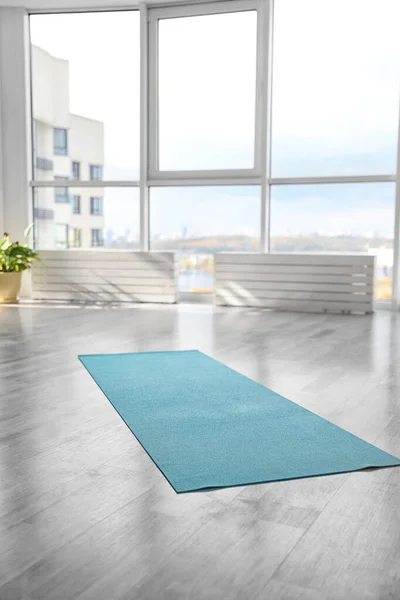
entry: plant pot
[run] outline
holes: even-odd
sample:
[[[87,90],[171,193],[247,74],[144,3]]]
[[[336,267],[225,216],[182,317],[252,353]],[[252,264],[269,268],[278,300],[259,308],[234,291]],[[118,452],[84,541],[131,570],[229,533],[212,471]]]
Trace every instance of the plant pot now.
[[[9,303],[17,303],[21,285],[22,272],[0,272],[0,304]]]

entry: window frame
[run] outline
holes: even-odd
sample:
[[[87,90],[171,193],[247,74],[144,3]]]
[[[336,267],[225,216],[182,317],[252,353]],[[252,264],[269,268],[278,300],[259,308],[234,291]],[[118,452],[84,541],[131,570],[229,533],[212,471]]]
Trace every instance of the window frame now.
[[[54,202],[57,204],[68,204],[70,203],[68,191],[68,187],[55,187],[54,198]],[[62,192],[59,191],[62,190]]]
[[[68,156],[69,145],[68,134],[68,128],[53,127],[53,155],[56,156]],[[62,149],[61,146],[56,146],[56,132],[63,132],[63,133],[65,137],[65,148],[63,145]],[[60,151],[61,148],[62,151]]]
[[[80,179],[81,164],[80,161],[71,160],[71,178],[74,180],[79,181]],[[78,177],[75,176],[74,170],[74,166],[77,166],[77,171]]]
[[[89,164],[89,181],[93,182],[94,181],[103,181],[103,170],[104,166],[103,165],[95,164]],[[92,177],[92,170],[99,170],[100,173],[100,177]]]
[[[70,200],[68,187],[65,183],[54,187],[54,202],[57,204],[69,204]],[[59,176],[55,175],[55,180],[60,182],[62,181],[68,183],[68,179],[63,176]]]
[[[55,229],[55,242],[56,250],[69,249],[70,246],[69,241],[69,236],[70,228],[69,224],[56,222],[54,223]],[[65,235],[65,239],[61,240],[60,242],[57,238],[57,230],[58,232],[60,227],[64,227]]]
[[[93,216],[104,216],[104,200],[103,196],[90,196],[90,215]],[[95,206],[96,202],[94,201],[99,201],[98,203],[100,208],[96,209]]]
[[[100,248],[104,247],[104,241],[103,228],[91,228],[91,248]],[[94,232],[101,232],[101,243],[97,243],[95,244],[93,243],[94,239],[94,237],[98,237],[95,235],[94,236]]]
[[[261,55],[262,50],[261,45],[260,26],[261,18],[261,5],[259,0],[230,0],[211,4],[198,4],[194,5],[161,7],[149,9],[148,50],[149,62],[148,67],[148,109],[149,113],[148,166],[148,172],[149,180],[163,183],[178,179],[186,182],[198,178],[205,180],[242,180],[246,183],[258,183],[262,168],[261,150],[262,146],[262,135],[261,130],[262,116],[261,103],[262,97],[261,72],[262,68]],[[254,167],[250,168],[203,170],[173,170],[165,171],[159,169],[159,98],[158,31],[159,21],[163,19],[224,14],[255,11],[257,12],[256,68],[255,97],[254,148]]]
[[[77,215],[81,215],[81,195],[77,194],[73,194],[72,196],[71,194],[72,213],[73,214]],[[79,210],[75,210],[75,199],[78,199],[76,205],[78,209]]]
[[[82,246],[82,228],[78,227],[71,227],[69,230],[70,235],[72,232],[72,235],[70,239],[69,246],[73,248],[81,248]]]

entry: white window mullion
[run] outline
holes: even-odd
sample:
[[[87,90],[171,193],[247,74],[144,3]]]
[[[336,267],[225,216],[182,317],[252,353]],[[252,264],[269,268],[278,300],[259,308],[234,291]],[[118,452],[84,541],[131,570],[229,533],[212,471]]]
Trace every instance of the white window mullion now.
[[[140,182],[136,180],[96,180],[86,180],[82,181],[70,179],[62,177],[61,179],[45,180],[35,180],[30,183],[31,187],[36,188],[44,188],[48,187],[55,188],[59,187],[78,188],[98,188],[121,187],[140,187]]]
[[[273,0],[265,0],[261,7],[259,15],[258,38],[258,50],[259,58],[258,75],[261,92],[261,112],[260,119],[261,151],[261,221],[260,248],[261,252],[270,252],[270,194],[271,188],[270,184],[271,158],[271,110],[272,88],[272,58],[273,46],[272,42],[273,30]]]
[[[272,185],[302,185],[325,184],[365,183],[373,183],[396,182],[396,174],[389,174],[383,175],[377,174],[375,175],[344,175],[322,176],[318,176],[314,177],[310,176],[300,177],[272,177],[270,181]]]
[[[210,177],[211,178],[199,177],[183,178],[149,179],[148,183],[149,187],[183,187],[198,186],[200,187],[216,186],[261,185],[261,180],[259,176],[245,177],[228,177],[222,178],[218,176]]]
[[[158,155],[159,133],[158,104],[158,18],[152,9],[149,13],[146,6],[147,15],[146,19],[148,26],[146,30],[147,45],[147,69],[148,85],[147,89],[148,131],[148,151],[147,155],[148,165],[148,177],[151,178],[158,173]]]
[[[148,123],[149,119],[148,102],[148,11],[146,5],[141,4],[140,7],[140,245],[141,249],[145,251],[149,250],[149,204],[148,181]]]
[[[399,118],[398,129],[397,152],[397,161],[396,184],[395,207],[394,239],[393,244],[393,269],[392,292],[392,308],[395,310],[400,310],[400,102],[399,105]]]

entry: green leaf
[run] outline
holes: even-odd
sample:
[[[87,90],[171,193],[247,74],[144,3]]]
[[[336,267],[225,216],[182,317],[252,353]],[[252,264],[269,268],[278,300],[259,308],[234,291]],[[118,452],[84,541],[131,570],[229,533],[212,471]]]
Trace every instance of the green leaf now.
[[[27,245],[22,245],[17,242],[11,242],[10,235],[6,234],[0,242],[0,269],[4,272],[20,272],[30,268],[33,261],[39,259],[38,253]]]
[[[9,236],[5,236],[2,241],[1,244],[1,249],[4,250],[5,250],[12,245],[11,242],[10,238]]]
[[[24,237],[25,239],[28,238],[33,228],[34,224],[35,223],[31,223],[25,230],[24,233]]]

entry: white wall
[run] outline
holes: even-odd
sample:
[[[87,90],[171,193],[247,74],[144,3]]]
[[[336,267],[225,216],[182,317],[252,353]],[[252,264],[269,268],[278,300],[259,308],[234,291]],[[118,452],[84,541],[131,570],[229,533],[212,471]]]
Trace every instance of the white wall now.
[[[29,78],[29,53],[28,20],[23,9],[4,8],[0,10],[0,64],[1,96],[0,100],[1,110],[0,127],[2,134],[2,150],[3,216],[3,226],[15,239],[22,239],[25,227],[32,221],[29,181],[31,173],[30,162],[30,148],[31,144],[29,110],[29,89],[27,85]]]
[[[1,233],[6,229],[14,239],[22,241],[25,228],[32,220],[33,214],[29,181],[31,177],[31,160],[30,107],[29,88],[26,84],[29,80],[29,48],[28,19],[23,9],[4,8],[0,10],[0,78],[1,82],[0,95],[0,126],[2,149],[2,165],[1,170],[2,188],[2,212],[0,209]],[[21,296],[29,296],[31,279],[29,274],[24,276]]]
[[[3,203],[3,178],[2,173],[3,169],[2,146],[2,95],[1,80],[0,76],[0,236],[4,231],[4,226]],[[1,13],[0,18],[1,20]]]
[[[53,57],[47,52],[36,46],[32,46],[32,96],[34,100],[33,110],[36,119],[43,123],[62,128],[68,128],[69,124],[69,66],[68,61]]]
[[[51,159],[53,152],[53,129],[52,125],[47,124],[43,122],[36,120],[35,123],[36,151],[36,156],[43,158]],[[40,175],[40,179],[53,179],[53,173],[50,169],[49,171],[43,171]]]
[[[69,118],[70,127],[69,138],[69,153],[72,161],[77,161],[81,163],[81,180],[89,180],[89,164],[96,165],[104,165],[104,127],[102,122],[70,113]]]

